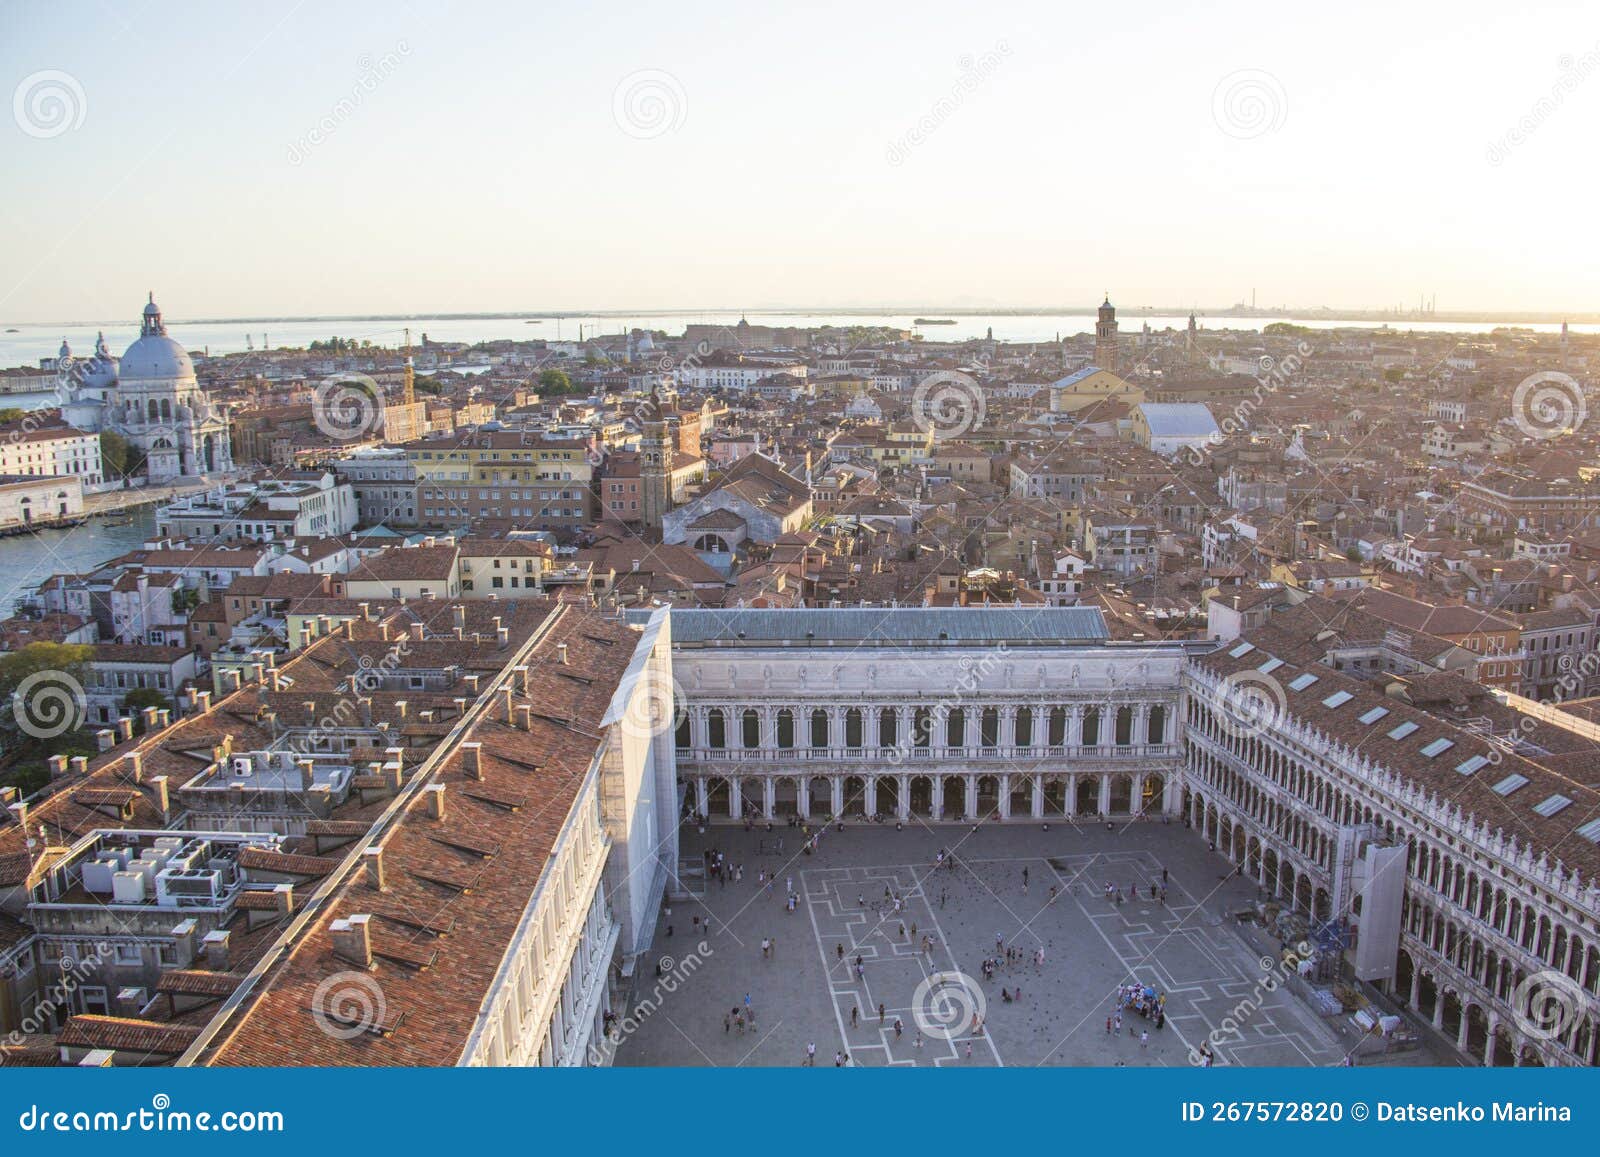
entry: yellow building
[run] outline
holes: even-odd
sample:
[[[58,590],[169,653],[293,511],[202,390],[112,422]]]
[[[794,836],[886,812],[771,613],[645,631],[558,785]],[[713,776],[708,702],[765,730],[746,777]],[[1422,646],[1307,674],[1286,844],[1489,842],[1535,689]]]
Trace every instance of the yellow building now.
[[[1088,366],[1072,374],[1050,383],[1050,408],[1052,412],[1074,413],[1111,399],[1123,401],[1133,408],[1146,400],[1145,391],[1114,373],[1094,366]]]
[[[576,439],[544,439],[535,434],[515,431],[479,431],[407,443],[403,448],[417,475],[419,522],[452,524],[476,518],[508,519],[532,529],[552,529],[583,525],[592,520],[591,467],[588,445]]]

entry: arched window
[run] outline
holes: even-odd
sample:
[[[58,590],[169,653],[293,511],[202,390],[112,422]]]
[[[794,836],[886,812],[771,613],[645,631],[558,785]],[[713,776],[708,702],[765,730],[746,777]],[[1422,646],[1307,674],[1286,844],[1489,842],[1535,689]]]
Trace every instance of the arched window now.
[[[680,749],[687,749],[692,746],[691,725],[689,717],[685,715],[678,724],[676,729],[675,746]]]
[[[879,724],[878,728],[879,746],[885,748],[892,748],[898,743],[897,728],[897,711],[893,708],[885,708],[879,711]]]
[[[787,708],[783,708],[778,712],[777,721],[777,746],[781,749],[792,749],[795,745],[795,724],[793,711]]]
[[[857,708],[849,708],[845,716],[845,747],[853,749],[860,749],[863,745],[863,719],[861,710]]]
[[[758,747],[760,743],[760,722],[758,713],[753,709],[746,709],[742,715],[742,744],[745,749],[752,749]]]
[[[1149,715],[1148,730],[1148,744],[1161,744],[1165,742],[1166,708],[1159,704],[1152,707]]]
[[[726,748],[726,723],[723,711],[719,708],[714,708],[709,711],[707,718],[708,744],[709,748],[718,750]]]
[[[163,420],[171,421],[172,416],[172,412],[170,399],[163,398],[160,402],[160,409]]]
[[[930,745],[933,727],[932,714],[928,707],[917,707],[914,713],[913,720],[913,734],[915,747],[925,748]]]
[[[1048,725],[1048,747],[1060,747],[1065,745],[1067,729],[1067,712],[1066,708],[1058,706],[1050,710]]]
[[[946,747],[965,747],[966,735],[964,712],[962,708],[957,707],[951,709],[947,717],[946,736]]]
[[[1132,743],[1133,721],[1133,708],[1129,706],[1124,706],[1117,709],[1115,724],[1115,745],[1120,746],[1126,746]]]
[[[159,413],[157,401],[153,398],[148,400],[147,411],[148,420],[154,422],[159,420]]]
[[[998,709],[993,707],[983,708],[980,723],[980,743],[983,748],[993,748],[998,746],[999,732],[999,718]]]
[[[1016,746],[1024,748],[1032,746],[1033,717],[1031,709],[1027,707],[1022,707],[1017,710],[1015,723]]]
[[[1082,727],[1082,744],[1086,747],[1097,747],[1100,742],[1100,709],[1092,706],[1085,711]]]
[[[815,709],[811,714],[811,748],[827,748],[830,742],[828,713],[822,709]]]

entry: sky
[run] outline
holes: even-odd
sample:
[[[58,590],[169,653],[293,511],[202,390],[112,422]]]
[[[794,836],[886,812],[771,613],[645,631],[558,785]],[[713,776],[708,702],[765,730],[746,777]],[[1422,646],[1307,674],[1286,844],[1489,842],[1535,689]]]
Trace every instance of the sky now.
[[[1096,4],[1050,2],[786,3],[133,3],[6,0],[0,6],[0,87],[13,115],[0,118],[0,320],[35,322],[124,316],[152,289],[173,318],[497,311],[914,306],[1082,306],[1109,290],[1120,305],[1268,306],[1378,308],[1432,298],[1444,309],[1596,311],[1594,196],[1600,169],[1600,6],[1588,3]]]

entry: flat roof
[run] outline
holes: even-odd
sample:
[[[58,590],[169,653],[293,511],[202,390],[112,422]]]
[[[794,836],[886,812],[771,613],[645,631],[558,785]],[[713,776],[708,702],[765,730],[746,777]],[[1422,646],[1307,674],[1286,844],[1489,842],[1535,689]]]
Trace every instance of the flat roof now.
[[[876,608],[853,607],[847,608],[796,608],[672,609],[671,628],[674,644],[720,643],[824,645],[830,641],[849,643],[955,643],[986,644],[999,641],[1054,644],[1109,641],[1110,634],[1099,607],[955,608],[900,607]]]

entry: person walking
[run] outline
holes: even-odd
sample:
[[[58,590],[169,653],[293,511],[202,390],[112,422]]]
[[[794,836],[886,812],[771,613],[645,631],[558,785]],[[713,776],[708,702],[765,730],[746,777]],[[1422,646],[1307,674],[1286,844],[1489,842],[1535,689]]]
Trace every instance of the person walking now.
[[[878,1016],[880,1027],[883,1025],[885,1018],[885,1006],[881,1001],[878,1006]]]
[[[805,1066],[814,1067],[814,1062],[816,1047],[815,1042],[808,1042],[806,1046],[806,1053]]]
[[[1149,1036],[1148,1030],[1142,1030],[1140,1036],[1140,1044],[1142,1050],[1147,1049]]]
[[[859,1011],[858,1006],[852,1005],[850,1015],[851,1025],[852,1029],[858,1026],[859,1016]]]

